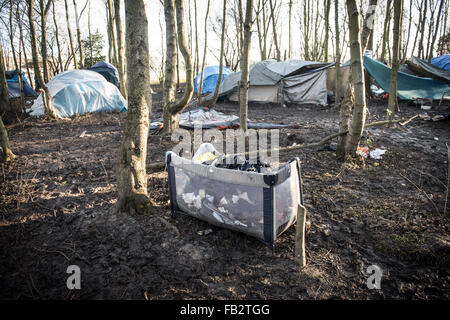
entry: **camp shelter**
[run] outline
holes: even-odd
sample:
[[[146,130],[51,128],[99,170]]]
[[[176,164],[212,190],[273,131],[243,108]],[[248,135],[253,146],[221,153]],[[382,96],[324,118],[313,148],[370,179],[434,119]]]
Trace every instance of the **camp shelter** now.
[[[450,70],[450,54],[446,54],[444,55],[432,58],[431,60],[431,64],[435,65],[435,66],[445,70]]]
[[[117,87],[119,88],[120,86],[118,70],[112,65],[104,61],[100,61],[94,65],[90,68],[88,70],[94,71],[100,74],[109,82],[113,84]]]
[[[441,99],[443,92],[450,90],[450,84],[435,79],[416,76],[398,71],[398,90],[397,95],[400,99],[407,100],[412,100],[418,98],[431,98],[437,100]],[[387,92],[390,92],[390,84],[391,68],[384,64],[366,55],[364,58],[364,66],[370,75],[381,88]]]
[[[326,85],[327,69],[334,63],[328,63],[294,60],[278,61],[271,59],[256,63],[250,66],[250,71],[249,76],[250,84],[248,96],[248,100],[252,102],[269,103],[281,103],[286,102],[296,104],[313,104],[326,105],[327,101],[327,89]],[[238,90],[241,77],[241,72],[235,72],[227,76],[220,87],[219,96],[227,96],[230,101],[238,101],[239,94]],[[212,97],[207,96],[207,100]]]
[[[220,70],[220,66],[209,66],[204,69],[203,75],[203,79],[202,94],[214,92],[216,87],[217,82],[219,77]],[[201,72],[199,72],[195,79],[194,84],[194,91],[196,94],[200,87],[201,76]],[[233,72],[233,71],[225,66],[223,66],[222,79],[221,84],[227,76]]]
[[[20,92],[20,88],[18,78],[18,74],[16,70],[10,70],[12,71],[7,71],[5,72],[8,89],[9,97],[12,98],[16,98],[21,96]],[[26,79],[24,73],[21,74],[23,92],[25,97],[32,97],[37,96],[37,94],[30,85]]]
[[[52,78],[47,84],[52,98],[52,107],[56,117],[62,118],[69,117],[78,114],[83,114],[104,111],[127,111],[127,103],[120,93],[117,87],[105,80],[106,79],[97,72],[86,70],[69,70],[61,73]],[[30,115],[39,116],[44,114],[44,108],[42,96],[41,94],[35,101],[31,109]]]
[[[406,60],[406,64],[407,64],[409,69],[413,71],[417,75],[423,77],[428,77],[445,82],[450,83],[450,70],[446,70],[438,67],[424,60],[420,59],[416,57],[412,57]]]

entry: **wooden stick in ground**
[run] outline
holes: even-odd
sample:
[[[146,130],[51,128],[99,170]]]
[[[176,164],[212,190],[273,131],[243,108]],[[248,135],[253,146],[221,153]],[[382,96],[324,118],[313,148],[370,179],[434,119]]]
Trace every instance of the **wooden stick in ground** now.
[[[307,144],[303,144],[276,149],[271,149],[256,151],[227,155],[227,157],[232,157],[236,156],[241,155],[247,156],[252,155],[258,152],[272,152],[276,150],[283,152],[306,148],[318,147],[335,138],[339,136],[344,135],[348,133],[348,131],[344,132],[341,132],[329,135],[324,138],[318,142],[311,143]],[[388,120],[379,121],[370,123],[365,125],[365,128],[387,124],[404,123],[404,125],[408,123],[418,116],[413,117],[408,119],[401,119],[392,121]],[[158,169],[165,169],[166,163],[164,162],[158,162],[147,165],[147,169],[155,170]]]
[[[297,220],[295,244],[295,261],[302,267],[306,266],[305,243],[305,236],[306,214],[306,208],[299,204],[297,214]]]

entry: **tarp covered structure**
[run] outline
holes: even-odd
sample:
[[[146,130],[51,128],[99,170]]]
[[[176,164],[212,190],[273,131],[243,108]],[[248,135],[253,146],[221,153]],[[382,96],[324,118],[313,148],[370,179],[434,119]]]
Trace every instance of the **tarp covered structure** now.
[[[431,60],[431,64],[435,65],[435,66],[445,70],[450,70],[450,54],[446,54],[444,55],[432,58]]]
[[[416,98],[431,98],[437,100],[441,99],[443,92],[450,90],[450,85],[442,81],[429,78],[424,78],[401,72],[398,72],[398,90],[397,95],[400,99],[407,100],[412,100]],[[384,91],[389,92],[390,90],[390,84],[391,68],[384,64],[366,55],[364,58],[364,66],[370,75]]]
[[[239,128],[240,122],[239,117],[234,115],[229,115],[213,110],[206,108],[198,108],[193,110],[182,113],[178,115],[179,119],[179,124],[181,128],[192,129],[195,127],[199,127],[206,129],[217,128],[215,129]],[[265,123],[249,121],[247,123],[249,129],[267,129],[282,128],[295,127],[298,125]],[[152,121],[150,125],[150,130],[157,130],[163,128],[163,119],[161,118]]]
[[[268,102],[275,103],[286,102],[298,104],[310,104],[327,105],[327,88],[326,84],[327,72],[327,68],[333,65],[333,63],[326,63],[296,60],[277,61],[270,59],[251,65],[249,77],[250,82],[249,95],[249,101],[256,102]],[[220,87],[219,96],[227,96],[232,101],[238,101],[238,92],[239,82],[241,78],[241,72],[236,72],[227,76]],[[212,94],[205,98],[208,99],[212,98]]]
[[[434,65],[416,57],[412,57],[406,61],[409,69],[413,71],[416,75],[424,77],[428,77],[445,82],[450,83],[450,70],[446,70],[438,67]]]
[[[127,111],[127,103],[120,93],[117,87],[105,80],[103,76],[98,73],[87,70],[69,70],[61,73],[52,78],[47,85],[53,99],[52,106],[55,116],[62,118],[71,116],[102,111]],[[39,116],[44,114],[44,106],[41,94],[35,101],[31,109],[30,115]]]
[[[5,71],[8,88],[9,97],[12,98],[16,98],[21,96],[19,83],[18,78],[18,74],[16,70],[13,70],[9,71]],[[24,96],[33,97],[33,96],[37,96],[37,94],[30,85],[26,79],[24,73],[21,74],[23,93],[24,91]]]
[[[94,65],[90,68],[88,70],[94,71],[100,74],[109,82],[113,84],[117,87],[119,88],[120,86],[118,70],[112,65],[104,61],[100,61]]]
[[[217,82],[219,77],[220,70],[220,66],[209,66],[204,69],[203,79],[202,94],[214,92],[216,87]],[[196,77],[194,83],[194,91],[196,94],[200,87],[201,75],[201,71]],[[222,77],[221,84],[227,76],[233,72],[233,71],[225,66],[223,67]]]

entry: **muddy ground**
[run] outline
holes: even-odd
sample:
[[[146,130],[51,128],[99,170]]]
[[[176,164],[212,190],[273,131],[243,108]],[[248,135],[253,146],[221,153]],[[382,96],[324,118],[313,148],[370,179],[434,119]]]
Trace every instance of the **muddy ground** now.
[[[393,299],[446,299],[450,298],[449,281],[450,251],[449,246],[447,148],[446,143],[450,145],[450,122],[432,122],[416,119],[406,126],[393,128],[375,127],[365,131],[363,144],[373,148],[382,147],[388,150],[381,160],[365,159],[342,164],[331,151],[317,152],[317,147],[280,154],[283,162],[297,155],[302,161],[305,204],[308,210],[308,230],[306,236],[307,266],[300,269],[293,260],[295,227],[291,228],[278,238],[274,256],[259,241],[246,235],[216,227],[188,216],[170,217],[166,172],[148,172],[148,191],[157,209],[155,213],[144,216],[127,216],[115,213],[116,195],[115,162],[126,113],[104,113],[77,117],[70,121],[31,120],[9,128],[9,134],[16,161],[0,167],[0,298],[7,299]],[[299,129],[283,129],[280,138],[282,146],[316,141],[337,131],[338,112],[334,107],[250,105],[249,116],[252,120],[299,124]],[[151,135],[148,142],[148,163],[163,160],[165,151],[174,145],[167,136]],[[368,290],[366,268],[373,264],[380,266],[383,272],[380,290]],[[81,290],[68,290],[66,285],[68,265],[78,265],[81,269]],[[386,101],[371,101],[368,123],[385,118]],[[416,106],[403,103],[398,117],[409,117],[423,112]],[[237,104],[221,103],[215,109],[232,114],[238,114]],[[159,88],[153,88],[158,92],[154,97],[153,117],[161,116]],[[436,108],[437,102],[432,112],[449,111],[449,105]],[[209,227],[214,231],[206,236],[198,234]]]

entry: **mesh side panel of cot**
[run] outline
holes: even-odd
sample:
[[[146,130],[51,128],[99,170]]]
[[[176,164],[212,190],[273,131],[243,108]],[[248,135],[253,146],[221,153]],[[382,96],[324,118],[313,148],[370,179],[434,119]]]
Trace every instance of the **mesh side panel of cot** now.
[[[180,209],[190,215],[218,226],[221,226],[248,234],[264,241],[263,222],[263,196],[262,187],[251,186],[231,183],[225,183],[199,176],[192,172],[176,167],[174,168],[176,185],[176,200]]]

